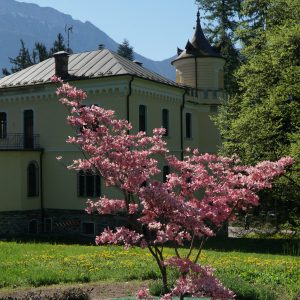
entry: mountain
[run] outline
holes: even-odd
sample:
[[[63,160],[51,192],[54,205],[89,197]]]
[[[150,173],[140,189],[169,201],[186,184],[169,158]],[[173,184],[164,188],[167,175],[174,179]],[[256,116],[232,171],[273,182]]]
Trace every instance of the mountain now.
[[[0,69],[3,67],[9,67],[9,62],[8,57],[16,57],[20,46],[20,38],[24,41],[27,48],[32,49],[35,42],[43,42],[49,49],[59,33],[65,34],[65,26],[73,26],[73,32],[70,38],[70,46],[74,52],[81,52],[94,50],[98,49],[98,44],[104,44],[106,48],[116,51],[118,47],[118,43],[113,40],[105,33],[90,22],[82,22],[78,20],[74,20],[71,16],[60,12],[50,7],[41,7],[35,4],[18,2],[14,0],[0,0]],[[153,61],[135,52],[135,59],[143,63],[143,66],[168,78],[174,80],[175,78],[175,69],[170,63],[174,57],[161,61]]]

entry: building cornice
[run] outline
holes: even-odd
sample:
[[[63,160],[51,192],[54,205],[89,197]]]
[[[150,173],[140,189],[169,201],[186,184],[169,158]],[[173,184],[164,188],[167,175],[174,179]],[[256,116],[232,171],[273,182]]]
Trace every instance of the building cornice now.
[[[15,87],[10,89],[0,90],[0,102],[4,103],[21,102],[25,101],[28,102],[56,100],[59,99],[55,93],[56,85],[52,83],[49,84],[18,87]],[[98,95],[104,96],[108,94],[127,95],[128,93],[128,82],[131,77],[127,76],[117,76],[108,78],[109,77],[91,79],[89,80],[75,81],[69,82],[86,91],[89,97],[94,97]],[[139,77],[133,86],[133,94],[149,97],[155,97],[163,100],[174,101],[181,101],[182,98],[183,88],[175,86],[167,86],[161,83],[147,80]]]

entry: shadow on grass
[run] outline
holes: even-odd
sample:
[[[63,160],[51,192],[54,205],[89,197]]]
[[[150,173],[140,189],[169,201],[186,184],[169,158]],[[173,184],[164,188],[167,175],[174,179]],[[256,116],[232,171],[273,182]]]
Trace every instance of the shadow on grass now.
[[[230,238],[219,237],[208,240],[204,247],[204,249],[220,251],[237,251],[242,252],[265,253],[274,254],[300,256],[300,240],[282,239],[273,239],[251,238]]]
[[[203,249],[219,251],[233,251],[259,253],[299,256],[300,254],[300,239],[283,239],[261,238],[236,238],[219,236],[209,239]],[[38,236],[25,236],[14,238],[7,238],[1,240],[27,243],[25,242],[36,243],[65,244],[95,245],[94,238],[88,238],[80,236],[72,236],[68,237],[64,236],[52,236],[40,235]],[[171,243],[169,246],[172,247]]]

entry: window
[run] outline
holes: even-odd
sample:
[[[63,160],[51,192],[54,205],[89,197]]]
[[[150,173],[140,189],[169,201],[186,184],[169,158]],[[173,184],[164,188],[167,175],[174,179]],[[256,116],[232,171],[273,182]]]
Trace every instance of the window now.
[[[186,113],[186,138],[191,138],[192,136],[192,117],[191,113]]]
[[[7,136],[7,116],[5,112],[0,112],[0,139],[5,139]]]
[[[147,107],[144,105],[140,105],[139,108],[139,131],[143,131],[146,132],[147,128],[146,124],[147,122]]]
[[[34,146],[34,115],[33,110],[25,110],[24,113],[24,148],[27,149],[32,149]]]
[[[82,233],[85,234],[90,235],[94,235],[95,233],[95,224],[91,222],[83,222],[82,225]]]
[[[166,129],[164,136],[169,136],[169,110],[167,109],[163,109],[162,112],[162,127]]]
[[[171,174],[170,173],[170,167],[168,166],[164,166],[163,169],[163,182],[166,182],[167,178],[167,175]]]
[[[85,172],[81,170],[78,174],[78,196],[81,197],[99,197],[101,194],[101,184],[100,175],[94,174],[92,172],[88,171]]]
[[[30,162],[27,168],[27,191],[28,197],[35,197],[39,195],[39,167],[37,162],[33,161],[34,162]]]

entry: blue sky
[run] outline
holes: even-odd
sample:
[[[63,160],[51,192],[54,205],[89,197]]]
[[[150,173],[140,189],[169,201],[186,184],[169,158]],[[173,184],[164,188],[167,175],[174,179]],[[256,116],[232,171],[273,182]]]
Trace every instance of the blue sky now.
[[[177,46],[184,47],[187,41],[193,34],[195,24],[197,8],[194,0],[152,0],[148,1],[144,0],[17,0],[21,2],[35,3],[43,7],[47,6],[52,7],[64,13],[72,15],[74,19],[91,22],[107,34],[117,42],[121,43],[125,37],[138,53],[154,60],[162,60],[170,57],[176,53]]]

